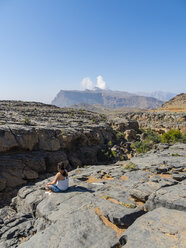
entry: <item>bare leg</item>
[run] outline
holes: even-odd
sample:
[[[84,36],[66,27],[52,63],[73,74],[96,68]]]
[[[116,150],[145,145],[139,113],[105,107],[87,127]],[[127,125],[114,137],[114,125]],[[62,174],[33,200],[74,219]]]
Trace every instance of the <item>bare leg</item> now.
[[[53,192],[50,188],[49,186],[51,185],[46,185],[47,188],[49,192]]]

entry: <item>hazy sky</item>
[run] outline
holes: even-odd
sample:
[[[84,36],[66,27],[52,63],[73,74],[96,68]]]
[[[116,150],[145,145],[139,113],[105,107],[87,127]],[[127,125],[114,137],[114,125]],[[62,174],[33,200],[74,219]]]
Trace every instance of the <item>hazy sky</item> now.
[[[186,0],[0,0],[0,99],[17,99],[50,102],[60,89],[81,89],[81,85],[100,85],[115,90],[120,90],[132,92],[143,91],[148,92],[158,90],[173,92],[186,92]]]

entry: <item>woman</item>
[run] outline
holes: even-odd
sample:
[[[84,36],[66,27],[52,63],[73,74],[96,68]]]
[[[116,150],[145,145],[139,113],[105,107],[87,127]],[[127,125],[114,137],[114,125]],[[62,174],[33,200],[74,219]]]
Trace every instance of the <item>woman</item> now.
[[[58,172],[55,177],[53,181],[50,183],[49,183],[46,185],[49,190],[56,193],[67,190],[69,186],[69,182],[68,173],[65,169],[64,165],[61,161],[57,166]]]

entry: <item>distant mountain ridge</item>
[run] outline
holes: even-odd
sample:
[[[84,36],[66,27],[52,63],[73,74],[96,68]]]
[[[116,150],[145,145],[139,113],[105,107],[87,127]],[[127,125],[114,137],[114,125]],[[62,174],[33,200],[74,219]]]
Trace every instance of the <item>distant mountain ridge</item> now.
[[[176,110],[181,109],[186,110],[186,93],[181,93],[170,100],[164,103],[161,108],[164,109],[170,110],[173,109],[178,109]]]
[[[61,90],[57,95],[52,102],[52,104],[53,104],[60,107],[70,107],[70,106],[82,103],[89,104],[89,105],[98,104],[105,106],[103,107],[112,108],[118,108],[122,107],[133,108],[148,109],[160,107],[163,103],[163,101],[161,101],[155,98],[151,97],[140,96],[138,95],[126,92],[118,91],[106,90],[102,90],[98,88],[97,88],[93,90],[77,91],[79,90]]]
[[[153,97],[159,100],[163,101],[167,101],[174,97],[175,95],[176,97],[176,93],[165,92],[161,91],[156,91],[152,92],[138,92],[135,94],[142,96]]]

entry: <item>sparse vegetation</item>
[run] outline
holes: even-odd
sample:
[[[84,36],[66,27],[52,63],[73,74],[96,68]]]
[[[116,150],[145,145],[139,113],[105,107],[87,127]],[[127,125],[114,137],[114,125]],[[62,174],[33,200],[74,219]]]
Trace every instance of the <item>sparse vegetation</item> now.
[[[31,123],[31,122],[27,116],[24,118],[24,125],[30,125]]]
[[[92,117],[92,122],[95,123],[96,123],[96,121],[95,117]]]
[[[170,156],[182,156],[177,153],[174,153]]]
[[[108,143],[108,146],[112,146],[112,142],[111,139]]]
[[[111,149],[110,147],[106,146],[105,147],[99,150],[97,154],[98,161],[103,162],[110,162],[114,160],[117,156],[116,152],[112,150]]]
[[[131,162],[129,162],[127,163],[121,167],[125,170],[137,170],[138,166],[137,168],[137,165]]]
[[[125,134],[122,132],[118,132],[117,131],[116,136],[117,141],[118,141],[125,138]]]
[[[180,131],[181,130],[176,129],[172,129],[170,130],[166,133],[163,134],[161,138],[163,144],[164,143],[169,143],[184,142],[185,144],[186,140],[186,133],[182,134]]]
[[[120,204],[128,208],[135,208],[136,207],[135,204],[132,204],[123,202]]]
[[[61,129],[61,131],[62,135],[66,135],[66,133],[65,129]]]
[[[145,153],[151,150],[154,146],[156,144],[161,142],[161,136],[153,130],[151,129],[149,129],[145,130],[141,129],[142,134],[144,138],[145,139],[141,141],[137,141],[132,144],[131,147],[136,150],[137,153]]]
[[[153,142],[145,141],[138,141],[134,142],[131,146],[132,148],[136,150],[137,153],[145,153],[149,151],[153,148]]]
[[[112,155],[115,159],[117,156],[117,154],[115,150],[111,150],[112,154]]]
[[[74,117],[74,111],[71,111],[70,116],[73,117]]]
[[[104,122],[107,120],[106,116],[102,114],[98,115],[100,116],[100,120]]]
[[[186,133],[182,134],[179,129],[172,129],[168,131],[168,132],[161,135],[160,135],[153,130],[149,129],[145,130],[141,129],[142,134],[144,138],[142,141],[138,141],[134,142],[131,146],[137,153],[145,153],[153,149],[154,145],[160,143],[160,142],[164,143],[168,143],[172,144],[177,142],[181,142],[186,143]],[[173,154],[172,156],[174,156]]]
[[[111,198],[109,195],[104,195],[103,198],[107,200]]]
[[[122,161],[126,160],[125,159],[125,158],[124,154],[120,154],[119,156],[119,160]]]
[[[83,114],[84,112],[81,108],[79,111],[80,114]]]

